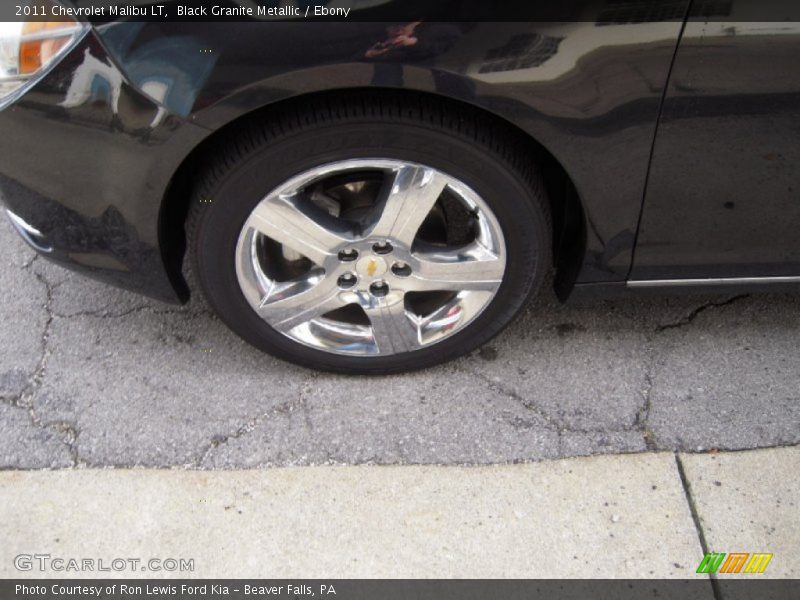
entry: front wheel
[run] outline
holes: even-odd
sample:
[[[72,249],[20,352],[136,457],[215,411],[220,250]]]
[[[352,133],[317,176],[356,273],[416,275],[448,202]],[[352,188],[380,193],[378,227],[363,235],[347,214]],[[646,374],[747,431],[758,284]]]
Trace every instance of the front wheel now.
[[[510,321],[541,282],[550,262],[550,231],[548,205],[539,176],[510,138],[491,136],[479,117],[449,115],[434,101],[416,112],[378,98],[367,102],[362,96],[354,107],[344,98],[342,110],[331,110],[331,103],[278,117],[263,126],[234,134],[197,190],[187,227],[193,270],[211,306],[230,327],[248,342],[277,356],[305,366],[346,373],[375,374],[427,367],[470,351],[492,338]]]

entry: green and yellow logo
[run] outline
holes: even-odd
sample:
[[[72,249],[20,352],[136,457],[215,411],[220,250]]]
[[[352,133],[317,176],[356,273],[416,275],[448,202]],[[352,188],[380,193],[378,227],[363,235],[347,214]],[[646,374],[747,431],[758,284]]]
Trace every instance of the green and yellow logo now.
[[[763,573],[774,555],[770,553],[706,553],[696,571],[698,573],[709,573],[736,574],[740,573],[749,574],[758,574]]]

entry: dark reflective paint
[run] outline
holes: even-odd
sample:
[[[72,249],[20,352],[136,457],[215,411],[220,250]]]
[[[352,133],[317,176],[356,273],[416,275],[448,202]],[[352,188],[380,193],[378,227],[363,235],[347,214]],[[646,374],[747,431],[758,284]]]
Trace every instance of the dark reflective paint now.
[[[793,276],[800,274],[800,94],[800,22],[761,23],[688,23],[676,58],[656,142],[632,279]]]
[[[512,123],[543,145],[570,175],[585,209],[586,252],[577,281],[622,281],[629,270],[652,140],[661,97],[681,25],[678,21],[608,25],[591,22],[553,23],[443,23],[401,24],[417,42],[407,47],[393,43],[403,32],[386,23],[193,23],[115,23],[100,27],[102,46],[92,34],[17,104],[0,113],[0,183],[9,204],[49,238],[55,257],[102,279],[164,299],[186,296],[175,262],[165,267],[165,245],[183,237],[179,227],[159,234],[161,203],[178,166],[207,134],[254,110],[310,93],[362,87],[399,88],[437,94],[481,107]]]
[[[39,230],[54,250],[48,256],[98,278],[165,300],[186,299],[186,290],[175,261],[166,261],[167,246],[180,248],[181,226],[159,227],[165,195],[179,166],[208,135],[250,112],[312,93],[365,87],[412,90],[444,96],[482,108],[517,126],[551,153],[571,177],[584,208],[585,254],[578,257],[578,284],[623,283],[630,269],[640,216],[641,224],[632,275],[633,279],[800,275],[798,143],[800,112],[800,33],[795,20],[773,25],[690,21],[677,55],[655,146],[644,212],[640,215],[649,159],[660,104],[682,23],[674,19],[689,3],[669,1],[671,21],[634,23],[584,22],[556,23],[192,23],[117,23],[100,26],[17,103],[0,112],[0,189],[8,206]],[[416,39],[410,46],[396,43],[400,37]]]
[[[208,131],[181,121],[129,85],[97,39],[90,34],[42,81],[13,105],[0,113],[0,189],[5,205],[40,231],[54,251],[46,256],[102,280],[170,302],[186,296],[185,284],[178,278],[170,279],[163,265],[158,236],[159,210],[165,187],[183,157]]]
[[[252,111],[310,93],[367,87],[408,89],[440,95],[481,107],[511,122],[545,147],[570,175],[581,198],[586,216],[587,255],[578,277],[580,281],[622,281],[629,270],[648,161],[660,100],[681,25],[678,21],[608,25],[591,22],[555,23],[444,23],[401,24],[402,33],[417,40],[412,46],[397,46],[398,26],[384,23],[246,23],[222,25],[211,23],[116,24],[103,27],[101,33],[124,70],[140,88],[147,89],[151,80],[164,80],[175,68],[174,53],[155,53],[153,47],[186,45],[207,60],[202,68],[196,66],[197,83],[184,86],[197,96],[187,116],[194,123],[215,130]],[[193,71],[186,69],[185,80],[191,80]],[[175,100],[165,102],[178,112]]]

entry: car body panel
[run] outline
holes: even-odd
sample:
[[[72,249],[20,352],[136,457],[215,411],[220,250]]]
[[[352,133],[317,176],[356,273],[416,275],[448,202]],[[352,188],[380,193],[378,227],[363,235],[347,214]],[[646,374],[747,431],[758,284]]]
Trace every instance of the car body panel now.
[[[800,62],[800,23],[703,22],[695,20],[688,23],[677,54],[659,125],[631,280],[668,280],[694,278],[734,278],[791,276],[800,275],[800,168]]]
[[[623,280],[629,271],[650,152],[662,94],[682,23],[680,20],[599,26],[596,22],[546,23],[426,23],[415,27],[416,45],[370,58],[371,49],[387,37],[387,23],[240,23],[224,26],[214,23],[117,23],[101,27],[101,33],[123,69],[142,90],[155,82],[170,81],[170,90],[192,90],[193,104],[173,91],[158,99],[193,122],[215,131],[238,118],[273,104],[314,93],[363,88],[403,89],[439,95],[485,109],[518,127],[552,154],[570,176],[581,199],[586,217],[586,256],[577,278],[584,282]],[[175,69],[185,56],[185,69]]]
[[[0,112],[0,128],[15,132],[4,144],[27,149],[0,165],[7,201],[28,216],[38,203],[57,223],[38,215],[32,224],[45,233],[58,231],[58,222],[70,222],[71,237],[57,237],[55,257],[99,277],[160,298],[186,297],[178,271],[157,256],[164,253],[157,226],[162,200],[179,165],[205,136],[238,118],[277,102],[319,92],[358,88],[400,88],[441,95],[483,108],[524,130],[548,150],[570,175],[583,202],[588,225],[587,254],[578,278],[583,281],[621,281],[628,272],[660,99],[681,24],[672,21],[599,27],[594,23],[431,23],[419,28],[420,44],[412,51],[371,59],[366,52],[386,36],[387,23],[315,24],[114,23],[103,25],[9,110]],[[39,194],[39,201],[14,201],[26,189]]]
[[[159,213],[165,189],[186,152],[210,132],[171,114],[131,86],[93,34],[89,34],[50,72],[15,103],[0,113],[0,192],[7,207],[41,233],[51,248],[48,258],[102,280],[173,303],[187,297],[184,283],[168,274],[162,260],[158,227]]]
[[[184,301],[189,295],[177,262],[166,255],[182,252],[181,224],[166,230],[163,216],[179,198],[169,194],[176,175],[204,141],[235,121],[284,102],[300,102],[314,94],[369,88],[433,94],[483,109],[519,129],[547,151],[569,176],[582,206],[583,234],[574,281],[580,288],[602,290],[624,287],[633,266],[633,278],[727,276],[760,272],[791,273],[800,257],[791,235],[799,214],[790,192],[796,189],[796,75],[780,83],[770,80],[770,72],[785,70],[798,38],[779,32],[737,37],[709,46],[698,21],[689,23],[688,35],[676,54],[689,1],[670,1],[670,13],[653,13],[653,21],[629,22],[623,17],[595,21],[413,24],[416,45],[375,53],[391,35],[388,23],[238,23],[118,22],[98,24],[87,37],[15,103],[0,112],[0,190],[7,206],[49,240],[50,257],[97,278],[167,301]],[[700,159],[685,150],[702,148],[702,128],[712,122],[728,155],[717,162],[733,174],[734,189],[720,193]],[[767,121],[759,135],[756,177],[740,182],[754,148],[740,151],[756,117]],[[768,68],[751,54],[765,47],[777,53]],[[689,194],[675,187],[682,180],[692,180]],[[679,216],[696,211],[691,228]],[[775,212],[758,220],[759,205]],[[759,190],[767,192],[766,204],[755,203]],[[748,254],[747,243],[755,244],[762,254]],[[664,96],[674,58],[672,85]],[[647,207],[641,212],[647,184]]]

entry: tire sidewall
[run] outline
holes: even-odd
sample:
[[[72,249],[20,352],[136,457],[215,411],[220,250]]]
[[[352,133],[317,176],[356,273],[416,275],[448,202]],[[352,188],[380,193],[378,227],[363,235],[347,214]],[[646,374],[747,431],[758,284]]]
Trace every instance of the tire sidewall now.
[[[405,123],[361,122],[310,129],[275,140],[252,151],[214,183],[198,200],[202,209],[194,240],[194,268],[208,301],[228,326],[254,346],[290,361],[321,369],[354,373],[374,373],[416,369],[439,363],[472,350],[495,336],[519,311],[532,290],[539,287],[549,261],[549,227],[542,204],[546,199],[535,197],[526,181],[504,160],[481,145],[450,133]],[[501,227],[506,247],[506,271],[503,282],[489,305],[462,330],[432,345],[410,353],[386,356],[358,357],[333,354],[300,344],[271,328],[250,306],[241,291],[235,269],[236,245],[245,222],[254,208],[268,193],[299,173],[333,162],[359,158],[396,159],[423,164],[438,169],[471,187],[489,205]]]

